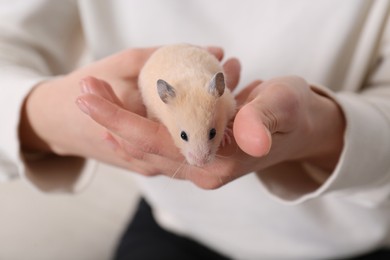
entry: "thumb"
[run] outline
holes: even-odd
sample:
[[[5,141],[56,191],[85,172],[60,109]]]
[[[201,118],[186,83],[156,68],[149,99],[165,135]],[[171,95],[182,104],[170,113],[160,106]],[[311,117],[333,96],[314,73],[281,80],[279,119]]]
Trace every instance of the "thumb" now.
[[[256,157],[260,157],[268,154],[271,148],[272,143],[272,139],[270,131],[262,121],[262,115],[252,102],[250,102],[239,110],[235,118],[233,127],[233,131],[235,139],[239,147],[246,153],[252,156]]]

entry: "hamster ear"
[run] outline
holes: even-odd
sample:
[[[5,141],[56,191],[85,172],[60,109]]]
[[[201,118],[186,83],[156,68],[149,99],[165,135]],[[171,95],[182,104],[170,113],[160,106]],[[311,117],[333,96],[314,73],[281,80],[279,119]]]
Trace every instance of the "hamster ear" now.
[[[161,79],[160,78],[157,82],[157,90],[159,95],[161,99],[164,103],[168,103],[169,101],[170,100],[176,96],[175,89],[169,84],[165,81]]]
[[[214,96],[219,97],[223,95],[225,87],[225,83],[224,74],[221,72],[219,72],[215,74],[211,80],[209,86],[209,93],[213,94]]]

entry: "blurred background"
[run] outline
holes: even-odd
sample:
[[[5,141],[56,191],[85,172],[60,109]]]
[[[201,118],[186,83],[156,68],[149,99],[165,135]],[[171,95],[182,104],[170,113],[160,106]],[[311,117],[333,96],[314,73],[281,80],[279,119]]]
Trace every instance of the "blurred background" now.
[[[111,260],[115,246],[125,227],[131,219],[138,200],[139,193],[132,179],[131,173],[103,164],[99,164],[97,173],[90,185],[80,193],[74,194],[47,194],[37,191],[20,179],[10,182],[0,183],[0,260]]]

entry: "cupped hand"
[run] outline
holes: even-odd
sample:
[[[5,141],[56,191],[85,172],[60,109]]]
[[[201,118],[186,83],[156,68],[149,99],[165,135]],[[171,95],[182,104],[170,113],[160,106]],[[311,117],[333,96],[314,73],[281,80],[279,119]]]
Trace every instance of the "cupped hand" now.
[[[43,82],[36,86],[27,97],[25,103],[22,113],[22,117],[20,129],[20,137],[24,149],[28,150],[53,152],[60,155],[73,155],[85,157],[90,157],[102,159],[105,157],[103,149],[98,149],[100,140],[97,138],[103,130],[93,122],[80,113],[80,111],[74,103],[80,92],[80,88],[79,84],[81,79],[89,75],[102,78],[113,83],[117,97],[123,100],[123,106],[136,113],[142,114],[144,109],[137,90],[137,78],[140,70],[144,63],[156,48],[145,48],[143,49],[129,49],[90,64],[82,68],[78,69],[67,75],[53,78]],[[218,51],[221,55],[222,51]]]
[[[288,76],[274,79],[260,83],[244,90],[240,95],[241,103],[245,103],[237,113],[234,123],[234,136],[240,148],[248,154],[260,158],[267,158],[268,164],[272,165],[286,161],[305,161],[325,170],[331,172],[335,166],[342,150],[345,125],[343,114],[336,102],[311,86],[302,78],[294,76]],[[266,165],[259,165],[260,170]]]

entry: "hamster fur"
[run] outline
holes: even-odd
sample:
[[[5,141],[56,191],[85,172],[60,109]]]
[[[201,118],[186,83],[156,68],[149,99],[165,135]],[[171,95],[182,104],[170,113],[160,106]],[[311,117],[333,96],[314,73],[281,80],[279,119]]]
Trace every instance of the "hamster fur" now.
[[[236,104],[234,97],[225,84],[222,66],[216,58],[205,49],[187,44],[177,44],[164,46],[155,51],[144,65],[139,76],[139,87],[149,118],[156,119],[164,124],[170,133],[176,145],[181,151],[190,165],[202,166],[212,161],[226,133],[227,125],[234,115]]]

